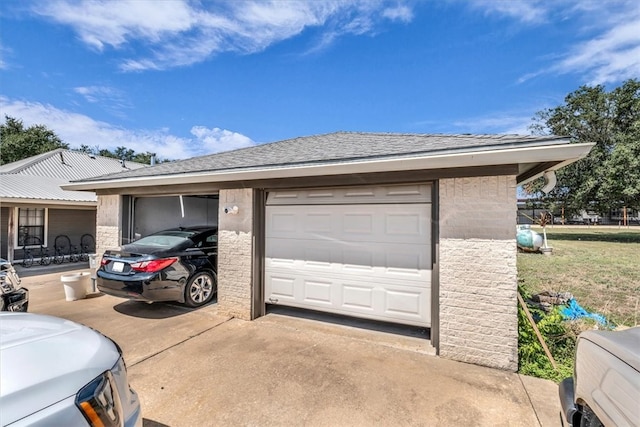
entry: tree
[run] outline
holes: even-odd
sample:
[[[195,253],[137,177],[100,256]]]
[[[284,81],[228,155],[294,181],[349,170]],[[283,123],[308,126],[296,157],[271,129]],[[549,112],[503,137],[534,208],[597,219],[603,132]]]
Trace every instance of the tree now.
[[[131,149],[127,149],[125,146],[121,146],[112,151],[105,149],[99,149],[97,146],[93,153],[105,157],[115,158],[123,160],[146,164],[151,164],[151,159],[154,158],[156,163],[160,163],[170,161],[166,160],[158,159],[155,154],[150,152],[138,153]],[[88,147],[84,146],[80,148],[86,147],[88,150]]]
[[[592,86],[583,86],[568,95],[561,106],[537,112],[531,129],[534,134],[556,134],[570,137],[572,143],[595,142],[596,144],[587,157],[557,171],[557,185],[546,198],[551,208],[564,208],[566,215],[577,213],[588,208],[604,214],[614,208],[628,207],[640,210],[640,81],[631,79],[609,93],[602,85]],[[525,188],[529,193],[538,193],[542,185],[540,181],[535,181]]]
[[[59,148],[69,149],[68,144],[64,143],[54,132],[43,125],[36,125],[25,128],[22,121],[5,115],[5,123],[0,126],[0,164],[4,164],[9,163],[40,154]]]

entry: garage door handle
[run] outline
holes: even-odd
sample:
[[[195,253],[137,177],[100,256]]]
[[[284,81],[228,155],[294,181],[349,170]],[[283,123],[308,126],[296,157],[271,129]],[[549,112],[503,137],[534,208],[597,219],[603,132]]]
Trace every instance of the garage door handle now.
[[[278,303],[278,299],[274,298],[269,298],[269,302],[273,304],[277,304]]]

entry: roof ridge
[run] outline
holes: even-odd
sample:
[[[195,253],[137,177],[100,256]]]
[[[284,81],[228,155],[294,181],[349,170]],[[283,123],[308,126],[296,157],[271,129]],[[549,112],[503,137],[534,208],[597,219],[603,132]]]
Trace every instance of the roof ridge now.
[[[104,159],[109,161],[120,162],[123,160],[115,157],[104,156],[97,154],[89,153],[77,150],[71,149],[66,149],[65,151],[71,154],[78,155],[84,155],[95,158],[99,158]],[[144,163],[138,162],[131,160],[124,160],[127,162],[142,165],[147,165]]]
[[[41,161],[49,158],[53,156],[57,153],[67,149],[62,148],[58,148],[47,152],[42,153],[22,159],[0,166],[0,170],[4,173],[10,173],[15,174],[20,172]],[[14,168],[10,166],[15,165]]]
[[[0,165],[0,173],[7,174],[19,174],[33,166],[49,159],[60,153],[64,153],[75,156],[86,156],[94,158],[99,158],[111,162],[120,162],[123,160],[113,157],[104,156],[97,154],[89,153],[77,150],[64,148],[56,148],[56,149],[42,153],[13,162],[2,165]],[[130,160],[125,160],[129,163],[132,163],[138,165],[146,166],[146,164]]]

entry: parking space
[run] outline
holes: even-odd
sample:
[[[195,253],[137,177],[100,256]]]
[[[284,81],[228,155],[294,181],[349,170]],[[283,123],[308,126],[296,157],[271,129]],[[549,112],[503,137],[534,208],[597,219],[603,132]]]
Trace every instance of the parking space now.
[[[59,274],[23,278],[23,284],[30,289],[31,301],[29,311],[67,318],[90,326],[110,336],[120,344],[127,360],[131,385],[140,395],[145,427],[212,425],[221,426],[268,426],[291,425],[325,426],[416,425],[445,426],[459,424],[483,426],[560,426],[557,386],[552,382],[522,377],[517,374],[438,358],[424,349],[419,337],[401,337],[381,331],[365,330],[273,313],[251,322],[225,318],[217,314],[215,304],[191,310],[176,304],[144,304],[101,295],[77,301],[66,301]]]
[[[116,341],[122,347],[128,364],[132,365],[137,363],[202,333],[229,319],[217,316],[214,303],[194,310],[178,304],[168,303],[158,303],[150,304],[122,299],[98,293],[89,294],[87,298],[75,301],[66,301],[64,289],[58,273],[22,278],[22,284],[30,290],[29,312],[46,314],[69,319],[86,325],[98,330]],[[70,274],[74,271],[68,271],[63,274]]]

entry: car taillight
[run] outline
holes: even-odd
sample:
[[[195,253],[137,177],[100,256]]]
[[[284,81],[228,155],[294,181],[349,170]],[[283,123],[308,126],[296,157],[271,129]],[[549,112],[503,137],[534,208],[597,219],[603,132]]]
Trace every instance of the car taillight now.
[[[102,257],[100,264],[102,265],[100,266],[104,266],[107,265],[110,261],[109,259],[103,258]]]
[[[134,263],[130,264],[132,270],[139,272],[143,272],[150,273],[159,271],[169,266],[178,260],[178,258],[166,258],[164,259],[157,259],[153,260]]]

